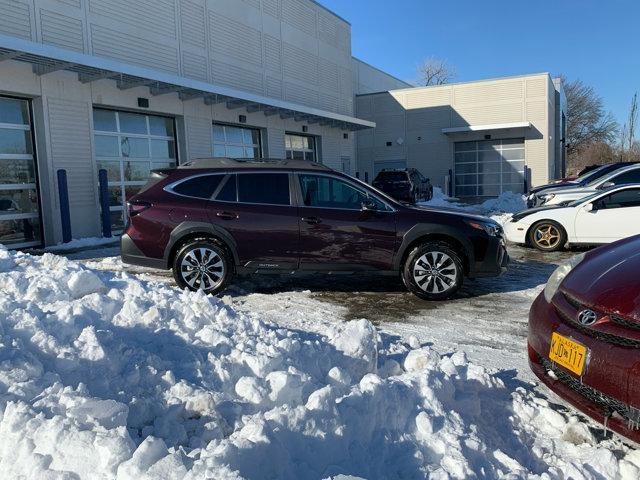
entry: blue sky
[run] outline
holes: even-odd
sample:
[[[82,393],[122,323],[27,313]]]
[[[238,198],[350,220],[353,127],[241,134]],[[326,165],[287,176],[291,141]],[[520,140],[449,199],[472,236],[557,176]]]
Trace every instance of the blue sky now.
[[[445,59],[457,68],[457,81],[462,81],[539,72],[562,73],[570,79],[579,78],[593,87],[603,98],[607,109],[612,111],[621,124],[626,120],[633,92],[640,90],[640,0],[438,0],[319,0],[322,4],[352,23],[353,55],[404,80],[411,81],[416,79],[415,67],[422,59],[433,56]]]

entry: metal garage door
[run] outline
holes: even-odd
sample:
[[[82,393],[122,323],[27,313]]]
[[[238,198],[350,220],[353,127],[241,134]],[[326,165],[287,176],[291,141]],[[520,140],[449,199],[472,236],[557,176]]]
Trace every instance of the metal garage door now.
[[[174,120],[168,117],[156,116],[95,108],[93,112],[95,155],[98,169],[104,169],[108,171],[109,198],[112,228],[116,232],[122,230],[126,221],[126,210],[125,206],[127,199],[135,194],[147,181],[151,170],[175,166],[177,157]]]
[[[455,190],[456,196],[483,196],[492,197],[508,191],[521,194],[524,190],[525,168],[525,151],[523,138],[512,139],[460,142],[455,143]]]
[[[22,99],[0,97],[0,242],[10,248],[21,248],[42,245],[39,209],[36,162],[32,138],[32,126],[29,101]]]

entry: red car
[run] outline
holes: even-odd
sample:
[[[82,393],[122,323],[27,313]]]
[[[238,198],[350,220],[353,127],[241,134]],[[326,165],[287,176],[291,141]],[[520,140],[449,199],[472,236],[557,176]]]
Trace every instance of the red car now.
[[[535,301],[530,311],[528,342],[528,353],[530,366],[539,379],[558,395],[595,420],[636,442],[640,442],[640,236],[634,236],[578,256],[559,267],[552,275],[543,292]]]

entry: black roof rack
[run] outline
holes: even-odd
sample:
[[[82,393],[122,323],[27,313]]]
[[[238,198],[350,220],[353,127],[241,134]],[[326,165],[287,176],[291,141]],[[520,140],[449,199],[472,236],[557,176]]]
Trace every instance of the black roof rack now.
[[[179,169],[275,169],[292,170],[290,169],[325,171],[333,171],[328,167],[316,162],[304,160],[272,159],[248,159],[220,157],[214,158],[201,158],[192,160],[178,166]]]

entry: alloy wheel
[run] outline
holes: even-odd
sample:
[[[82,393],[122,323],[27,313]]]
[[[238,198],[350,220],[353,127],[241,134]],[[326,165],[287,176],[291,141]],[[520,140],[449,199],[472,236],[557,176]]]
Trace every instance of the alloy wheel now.
[[[445,253],[436,251],[430,251],[421,256],[414,264],[413,272],[413,276],[416,283],[422,290],[428,293],[435,294],[443,293],[455,287],[457,275],[457,267],[453,259]]]
[[[225,266],[222,258],[216,251],[210,248],[202,247],[192,249],[186,254],[182,260],[180,267],[181,275],[184,281],[193,289],[201,289],[205,291],[210,291],[218,287],[224,281],[225,271]]]
[[[535,229],[533,237],[535,242],[541,247],[545,249],[552,249],[556,247],[560,241],[561,235],[557,227],[553,225],[549,224],[542,224]]]

